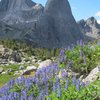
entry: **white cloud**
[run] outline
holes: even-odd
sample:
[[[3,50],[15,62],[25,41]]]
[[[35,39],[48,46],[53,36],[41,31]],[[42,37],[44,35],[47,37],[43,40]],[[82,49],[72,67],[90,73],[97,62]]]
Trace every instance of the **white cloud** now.
[[[95,16],[100,17],[100,11],[98,11],[95,15]]]
[[[97,21],[100,25],[100,20],[98,20]]]

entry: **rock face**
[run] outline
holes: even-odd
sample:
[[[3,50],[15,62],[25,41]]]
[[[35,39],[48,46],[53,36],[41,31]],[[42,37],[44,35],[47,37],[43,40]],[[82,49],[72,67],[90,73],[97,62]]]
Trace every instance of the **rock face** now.
[[[93,82],[97,80],[98,79],[100,79],[100,66],[98,66],[92,70],[88,76],[84,79],[82,80],[85,82]]]
[[[54,48],[63,47],[69,45],[70,43],[74,43],[78,40],[83,38],[83,34],[81,33],[75,20],[74,20],[68,0],[48,0],[45,7],[44,8],[41,4],[37,4],[33,2],[30,0],[1,0],[0,5],[0,38],[8,38],[17,39],[21,40],[26,41],[33,44],[34,46],[38,46],[50,48]]]
[[[78,22],[78,24],[82,33],[84,33],[90,37],[96,38],[96,39],[100,38],[100,24],[98,24],[96,19],[93,17],[88,18],[90,19],[84,20],[83,19]]]

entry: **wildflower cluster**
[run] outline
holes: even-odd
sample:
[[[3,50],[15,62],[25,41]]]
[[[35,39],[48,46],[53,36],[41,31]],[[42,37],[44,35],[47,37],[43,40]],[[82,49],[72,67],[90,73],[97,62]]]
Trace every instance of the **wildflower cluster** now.
[[[26,78],[24,76],[18,77],[20,78],[10,80],[7,84],[0,89],[0,100],[99,100],[100,98],[99,94],[100,94],[97,89],[100,89],[96,86],[98,85],[90,85],[86,83],[82,82],[74,76],[70,77],[68,77],[68,68],[72,66],[73,66],[78,70],[81,72],[82,70],[88,66],[89,69],[90,67],[90,65],[97,59],[95,58],[94,60],[92,55],[97,53],[96,57],[98,58],[98,53],[100,49],[97,47],[94,49],[84,45],[84,42],[80,41],[76,43],[80,44],[79,45],[75,47],[73,46],[66,49],[62,49],[60,52],[60,60],[59,58],[60,63],[60,67],[59,68],[58,64],[54,63],[49,66],[42,68],[37,70],[35,76]],[[59,76],[59,75],[62,70],[61,76]]]
[[[62,49],[60,53],[60,59],[61,59],[60,63],[60,67],[64,68],[68,67],[66,68],[70,68],[74,71],[82,74],[89,74],[90,71],[97,66],[98,66],[99,63],[100,65],[100,52],[99,54],[100,50],[100,46],[96,45],[92,46],[94,45],[85,45],[85,43],[81,40],[82,41],[77,41],[77,45],[72,47],[71,46],[65,49]]]
[[[82,87],[85,87],[86,84],[77,80],[75,76],[71,79],[70,79],[66,76],[67,77],[63,76],[67,74],[66,73],[62,75],[62,79],[61,77],[60,79],[58,75],[60,70],[56,63],[55,63],[50,66],[44,68],[38,69],[36,75],[34,77],[24,78],[22,75],[21,77],[16,79],[17,80],[11,80],[6,84],[8,85],[3,86],[0,90],[0,100],[55,100],[56,97],[57,98],[59,99],[57,100],[61,100],[62,98],[63,97],[64,99],[65,100],[66,100],[66,96],[65,98],[63,96],[66,92],[68,92],[70,87],[73,87],[74,88],[73,92],[79,92]],[[54,92],[55,96],[55,98],[51,98],[53,97],[52,96],[52,95]],[[75,98],[77,98],[76,96]],[[69,93],[70,95],[70,92]]]

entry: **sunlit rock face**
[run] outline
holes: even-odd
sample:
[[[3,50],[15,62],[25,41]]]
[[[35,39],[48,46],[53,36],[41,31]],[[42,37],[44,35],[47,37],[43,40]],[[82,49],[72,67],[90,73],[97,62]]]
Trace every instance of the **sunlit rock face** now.
[[[71,43],[75,43],[78,40],[83,38],[83,34],[81,33],[75,20],[72,14],[70,6],[68,0],[48,0],[45,7],[44,8],[41,4],[37,4],[30,0],[1,0],[0,5],[0,37],[3,38],[12,38],[21,40],[31,43],[35,46],[39,46],[49,48],[55,48],[64,47],[71,44]]]
[[[86,20],[82,20],[78,21],[79,29],[80,27],[81,32],[88,36],[93,38],[98,39],[100,38],[100,25],[94,17],[91,17]]]

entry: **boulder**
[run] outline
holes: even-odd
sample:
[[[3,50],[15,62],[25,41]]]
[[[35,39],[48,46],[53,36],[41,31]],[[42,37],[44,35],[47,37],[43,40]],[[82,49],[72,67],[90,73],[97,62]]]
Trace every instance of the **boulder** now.
[[[44,61],[43,61],[40,63],[39,64],[38,70],[40,68],[43,68],[51,65],[52,63],[53,62],[49,59],[48,59]]]
[[[97,80],[99,78],[100,80],[100,76],[98,76],[98,73],[100,75],[99,72],[100,74],[100,66],[98,66],[92,70],[88,76],[84,79],[83,78],[83,82],[93,82]]]
[[[21,62],[22,61],[21,54],[17,52],[13,52],[12,55],[13,60],[16,62]]]

